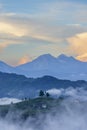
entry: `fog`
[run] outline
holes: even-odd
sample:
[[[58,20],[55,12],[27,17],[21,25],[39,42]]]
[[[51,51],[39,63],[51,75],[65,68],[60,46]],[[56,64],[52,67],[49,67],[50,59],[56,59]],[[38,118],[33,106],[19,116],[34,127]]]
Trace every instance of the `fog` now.
[[[54,89],[50,90],[47,91],[51,93],[50,94],[54,93],[58,95],[64,95],[69,96],[63,100],[59,105],[58,108],[56,108],[52,110],[48,113],[45,115],[38,115],[38,117],[36,118],[29,118],[25,121],[23,121],[20,119],[16,120],[18,121],[13,121],[12,118],[13,114],[9,112],[4,118],[0,118],[0,129],[5,130],[87,130],[87,90],[85,90],[81,88],[79,89],[69,88],[65,90],[63,89],[58,90]]]
[[[5,119],[0,119],[0,128],[3,130],[86,130],[87,128],[87,115],[85,115],[84,111],[79,111],[79,112],[76,110],[74,110],[74,111],[68,108],[67,107],[68,111],[66,113],[64,112],[59,114],[55,113],[57,114],[55,116],[51,115],[46,115],[48,116],[44,119],[46,120],[39,120],[37,123],[33,120],[32,125],[30,119],[25,122],[23,123],[25,124],[20,125],[20,123],[15,123]],[[36,125],[40,123],[40,126]]]
[[[69,97],[71,100],[71,98],[76,99],[82,101],[87,101],[87,90],[84,88],[76,88],[70,87],[66,89],[60,88],[62,89],[58,89],[54,88],[47,91],[49,94],[50,92],[50,96],[51,95],[58,98],[58,97],[62,96],[65,97]]]
[[[19,99],[14,98],[10,98],[4,97],[6,98],[0,98],[0,105],[7,105],[8,104],[21,102],[21,100]]]

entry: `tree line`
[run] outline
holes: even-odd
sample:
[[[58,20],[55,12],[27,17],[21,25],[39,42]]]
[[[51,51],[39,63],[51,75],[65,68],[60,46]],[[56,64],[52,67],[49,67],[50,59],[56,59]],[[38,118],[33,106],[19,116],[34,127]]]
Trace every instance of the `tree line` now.
[[[50,97],[50,94],[47,92],[42,91],[44,90],[40,90],[39,93],[39,97]]]

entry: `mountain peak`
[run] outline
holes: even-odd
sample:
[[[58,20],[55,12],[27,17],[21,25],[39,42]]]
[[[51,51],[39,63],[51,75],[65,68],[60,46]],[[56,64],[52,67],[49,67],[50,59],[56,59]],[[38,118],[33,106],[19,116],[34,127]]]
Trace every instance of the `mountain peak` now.
[[[41,55],[36,59],[35,60],[39,59],[37,60],[48,60],[48,61],[56,58],[50,54],[43,54],[45,55]]]
[[[68,58],[69,57],[64,54],[62,54],[57,57],[60,59]]]
[[[76,59],[74,57],[70,56],[66,56],[65,54],[62,54],[58,56],[58,59],[64,61],[75,61]]]
[[[49,57],[47,58],[52,57],[54,57],[52,55],[48,53],[49,54],[45,54],[38,56],[41,57]]]

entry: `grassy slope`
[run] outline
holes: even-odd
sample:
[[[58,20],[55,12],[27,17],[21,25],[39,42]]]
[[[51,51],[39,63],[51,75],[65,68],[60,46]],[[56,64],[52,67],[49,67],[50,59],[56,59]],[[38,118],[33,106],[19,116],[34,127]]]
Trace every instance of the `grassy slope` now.
[[[44,114],[49,112],[49,110],[53,109],[58,106],[59,102],[63,99],[44,98],[36,98],[34,99],[28,99],[30,100],[23,101],[19,103],[7,105],[0,106],[0,114],[3,118],[4,117],[8,114],[10,113],[12,115],[13,113],[14,117],[14,118],[18,118],[18,116],[22,119],[27,119],[29,117],[34,117],[40,114]]]

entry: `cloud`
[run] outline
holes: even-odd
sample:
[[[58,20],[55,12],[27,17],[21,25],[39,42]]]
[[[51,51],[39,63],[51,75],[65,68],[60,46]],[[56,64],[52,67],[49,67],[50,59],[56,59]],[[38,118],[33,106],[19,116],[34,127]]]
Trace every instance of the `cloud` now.
[[[5,47],[5,49],[11,45],[23,44],[27,44],[30,49],[31,44],[34,43],[35,47],[34,46],[33,51],[35,51],[35,49],[39,50],[38,54],[43,53],[41,52],[45,53],[48,51],[54,54],[63,52],[75,55],[83,55],[87,50],[85,46],[87,46],[86,43],[86,34],[83,33],[87,32],[87,25],[86,27],[87,19],[87,10],[86,5],[81,3],[68,1],[64,2],[64,0],[60,2],[56,1],[47,2],[47,1],[38,4],[40,4],[38,7],[36,4],[37,9],[33,10],[33,13],[27,12],[24,14],[25,13],[20,13],[16,11],[7,13],[2,13],[4,12],[3,10],[1,14],[0,12],[0,51],[4,49]],[[80,44],[82,44],[83,41],[84,46]],[[83,34],[84,36],[84,37],[82,36]],[[37,44],[37,48],[36,46]]]
[[[21,102],[21,100],[14,98],[0,98],[0,105],[7,105],[12,103],[16,103]]]
[[[26,62],[31,62],[32,60],[32,58],[26,55],[24,56],[19,60],[18,65],[28,63]]]
[[[67,51],[72,54],[76,56],[76,59],[86,62],[87,62],[87,32],[82,32],[84,33],[77,33],[75,36],[67,38],[67,41],[69,44]]]
[[[15,36],[20,37],[24,36],[26,33],[26,31],[22,28],[19,27],[18,29],[18,27],[11,24],[10,23],[0,22],[0,33],[11,34]]]
[[[83,32],[83,33],[76,34],[76,35],[67,39],[68,43],[69,43],[69,47],[68,50],[75,54],[79,56],[81,55],[85,55],[85,54],[87,51],[87,32]]]
[[[60,44],[61,45],[60,43],[66,39],[68,37],[72,36],[77,33],[80,32],[84,31],[85,29],[80,26],[76,26],[76,24],[72,26],[73,25],[49,25],[45,23],[44,23],[38,19],[38,21],[32,18],[27,17],[23,17],[22,15],[22,17],[15,14],[11,14],[11,13],[9,14],[5,14],[1,15],[0,22],[0,39],[5,40],[11,41],[12,45],[14,42],[15,44],[24,43],[22,42],[26,43],[30,43],[31,39],[41,41],[45,43],[47,42],[55,44],[56,43]]]
[[[77,56],[76,58],[79,60],[87,62],[87,53],[85,53],[85,54]]]
[[[59,90],[61,89],[58,89],[54,88],[47,91],[47,92],[54,96],[55,95],[60,96],[62,93],[63,89]]]
[[[1,41],[0,44],[0,52],[2,52],[4,48],[5,48],[10,44],[12,44],[10,42],[6,41]]]
[[[60,41],[64,40],[64,38],[75,35],[77,33],[81,33],[81,32],[86,29],[84,27],[82,28],[80,27],[80,23],[79,23],[76,21],[74,21],[77,14],[77,10],[81,11],[80,8],[85,9],[85,5],[78,4],[73,2],[68,2],[61,1],[63,2],[59,2],[53,1],[55,2],[44,2],[39,8],[38,6],[39,11],[35,11],[37,12],[33,14],[34,15],[28,13],[24,14],[14,13],[16,12],[5,13],[1,13],[0,16],[0,23],[1,31],[0,33],[3,33],[13,35],[18,38],[20,37],[22,38],[23,36],[28,37],[27,41],[28,43],[30,38],[31,38],[44,41],[44,42],[59,43],[60,43]],[[70,21],[70,17],[73,12],[73,15],[71,16],[75,16],[72,21]],[[70,10],[73,9],[74,7],[74,11]],[[68,11],[69,9],[70,11],[70,12]],[[68,21],[67,23],[65,22]],[[71,6],[71,9],[70,8]]]
[[[47,42],[56,43],[61,41],[61,38],[57,37],[56,38],[52,32],[52,30],[54,30],[53,26],[52,28],[50,27],[46,27],[48,26],[41,23],[39,21],[37,22],[33,22],[35,21],[31,19],[26,17],[24,21],[24,17],[20,17],[19,15],[19,19],[17,15],[13,14],[3,14],[2,16],[1,14],[0,23],[0,39],[3,40],[4,40],[4,43],[2,44],[5,44],[5,40],[6,41],[10,41],[9,42],[8,44],[6,43],[7,44],[3,46],[7,47],[5,46],[11,45],[9,43],[14,44],[13,43],[17,44],[25,42],[23,43],[28,43],[32,40],[31,39],[40,41],[44,42],[42,41]],[[13,19],[15,18],[15,23]]]

